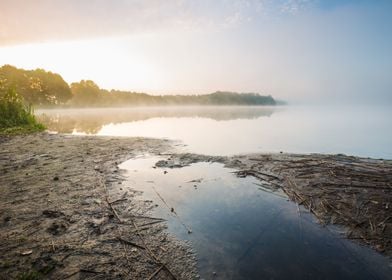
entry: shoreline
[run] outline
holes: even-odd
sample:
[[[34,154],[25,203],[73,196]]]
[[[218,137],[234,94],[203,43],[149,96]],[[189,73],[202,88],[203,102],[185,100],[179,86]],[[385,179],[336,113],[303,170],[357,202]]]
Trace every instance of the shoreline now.
[[[3,253],[0,259],[0,279],[13,279],[23,277],[36,277],[56,279],[87,279],[91,278],[108,279],[147,279],[159,268],[162,279],[170,279],[170,274],[174,274],[177,279],[189,279],[196,278],[195,259],[189,247],[185,243],[175,239],[166,232],[163,221],[158,222],[147,213],[152,206],[150,201],[140,201],[133,198],[139,195],[137,192],[127,193],[119,198],[117,190],[121,189],[124,177],[117,165],[142,153],[162,153],[171,149],[169,141],[157,139],[60,135],[43,133],[23,136],[0,137],[0,179],[1,183],[0,196],[0,249]]]
[[[209,156],[194,154],[177,154],[173,153],[168,160],[163,160],[157,163],[157,167],[180,168],[198,162],[218,162],[229,168],[239,170],[234,173],[239,177],[252,176],[259,180],[261,187],[267,191],[282,192],[299,207],[302,206],[314,216],[321,225],[336,225],[342,227],[347,239],[366,245],[391,258],[392,254],[392,203],[392,160],[374,159],[342,155],[314,154],[286,154],[282,153],[270,154],[248,154],[224,157],[220,156]]]
[[[144,153],[167,155],[168,159],[157,163],[158,167],[176,168],[203,161],[219,162],[236,169],[239,177],[252,176],[258,178],[267,189],[284,191],[290,199],[312,212],[322,224],[336,224],[348,228],[348,238],[367,244],[387,256],[392,257],[392,247],[390,237],[392,233],[391,203],[392,199],[392,161],[369,159],[339,155],[312,154],[308,155],[276,154],[259,154],[222,157],[176,153],[173,141],[159,139],[95,136],[79,136],[56,134],[39,133],[23,136],[0,137],[0,178],[2,186],[0,190],[0,248],[3,254],[0,260],[0,279],[16,278],[30,273],[52,278],[83,279],[93,277],[104,278],[147,279],[156,273],[163,279],[170,279],[172,273],[178,279],[198,279],[195,257],[189,245],[172,237],[166,230],[165,222],[150,216],[149,211],[154,206],[152,201],[141,201],[134,198],[141,194],[137,192],[120,192],[125,181],[123,171],[118,168],[118,164]]]

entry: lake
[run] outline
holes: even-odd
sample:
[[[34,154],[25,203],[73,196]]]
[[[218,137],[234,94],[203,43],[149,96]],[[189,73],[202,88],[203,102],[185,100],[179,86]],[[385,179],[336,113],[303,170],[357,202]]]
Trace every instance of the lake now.
[[[341,228],[320,226],[308,211],[288,200],[285,194],[271,191],[255,178],[239,178],[221,164],[201,162],[186,167],[170,169],[153,168],[154,164],[162,158],[151,155],[145,155],[121,164],[120,168],[128,170],[123,187],[143,191],[138,199],[152,201],[157,205],[152,214],[165,219],[170,233],[183,240],[190,242],[197,256],[199,273],[205,279],[391,279],[391,263],[387,258],[366,247],[345,239]],[[50,131],[74,134],[88,134],[114,136],[141,136],[177,140],[176,145],[180,151],[216,155],[228,155],[259,152],[266,153],[276,152],[303,153],[335,153],[377,158],[392,158],[392,115],[389,107],[305,107],[295,106],[273,107],[207,107],[153,107],[86,109],[37,110],[40,120],[45,123]]]
[[[114,136],[137,136],[172,139],[181,141],[184,151],[214,155],[230,155],[244,153],[263,152],[312,153],[343,153],[349,155],[377,158],[392,159],[392,111],[390,106],[335,107],[319,106],[246,107],[236,106],[227,107],[223,106],[217,107],[205,106],[203,107],[147,107],[125,108],[39,110],[35,112],[51,131],[76,134],[90,134]]]

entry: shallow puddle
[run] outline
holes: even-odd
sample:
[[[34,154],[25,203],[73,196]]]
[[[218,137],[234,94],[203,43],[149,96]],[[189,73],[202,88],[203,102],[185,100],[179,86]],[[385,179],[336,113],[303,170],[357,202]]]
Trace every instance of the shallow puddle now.
[[[237,178],[231,170],[218,163],[197,163],[187,167],[173,169],[153,168],[159,157],[143,157],[125,162],[120,167],[128,170],[129,185],[134,189],[144,191],[140,199],[151,200],[158,205],[154,211],[153,215],[168,219],[168,230],[179,238],[190,242],[197,255],[199,271],[202,279],[392,279],[392,269],[389,260],[369,249],[347,240],[333,228],[320,226],[306,210],[287,200],[284,194],[271,192],[262,186],[260,181],[253,178]]]

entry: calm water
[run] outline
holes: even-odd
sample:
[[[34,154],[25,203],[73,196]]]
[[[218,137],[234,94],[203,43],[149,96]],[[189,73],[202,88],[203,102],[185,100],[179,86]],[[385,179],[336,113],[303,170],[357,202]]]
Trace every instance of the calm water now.
[[[311,215],[288,200],[283,194],[267,192],[256,179],[236,177],[220,164],[199,163],[179,169],[171,169],[165,174],[162,169],[152,167],[159,158],[147,157],[124,162],[121,167],[128,170],[128,186],[143,191],[142,200],[150,199],[158,205],[154,214],[167,219],[169,230],[179,238],[190,241],[198,257],[199,270],[203,279],[392,279],[391,263],[385,258],[369,249],[344,239],[335,229],[322,227],[316,223]],[[37,112],[50,130],[64,133],[167,138],[181,141],[184,151],[215,155],[228,155],[251,152],[339,153],[380,158],[392,158],[392,120],[390,107],[364,107],[360,108],[288,107],[188,107],[56,110],[42,110]],[[173,206],[177,215],[170,212]],[[192,234],[188,234],[188,229],[192,229]]]
[[[378,279],[392,279],[392,267],[387,259],[369,249],[346,240],[335,230],[319,226],[303,208],[298,212],[297,206],[280,193],[271,193],[259,186],[260,182],[252,178],[238,178],[232,174],[230,169],[224,168],[221,164],[199,163],[179,169],[151,168],[161,158],[147,157],[127,161],[120,166],[128,170],[129,180],[126,184],[135,189],[143,191],[142,200],[149,199],[158,205],[153,214],[167,219],[169,230],[181,239],[190,241],[197,254],[200,274],[205,279]],[[172,206],[177,215],[171,212]],[[189,229],[193,230],[191,234],[187,234]]]
[[[139,136],[165,138],[180,140],[185,145],[184,150],[197,153],[216,155],[228,155],[253,152],[273,152],[314,153],[341,153],[367,157],[392,159],[392,112],[391,107],[306,107],[286,106],[284,107],[158,107],[110,109],[85,109],[39,110],[37,113],[50,130],[66,133],[107,135],[116,136]]]

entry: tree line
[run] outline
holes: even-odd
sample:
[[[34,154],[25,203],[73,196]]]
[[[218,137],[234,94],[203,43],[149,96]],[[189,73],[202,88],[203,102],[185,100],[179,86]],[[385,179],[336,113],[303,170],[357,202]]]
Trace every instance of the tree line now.
[[[156,96],[145,93],[102,89],[94,82],[90,80],[82,80],[79,82],[68,84],[59,74],[41,69],[31,70],[20,69],[10,65],[5,65],[0,68],[0,96],[5,95],[10,88],[14,90],[28,103],[37,106],[64,106],[87,107],[122,106],[176,105],[276,105],[276,102],[272,96],[265,96],[255,93],[239,93],[218,91],[210,94],[200,95],[162,95]]]

